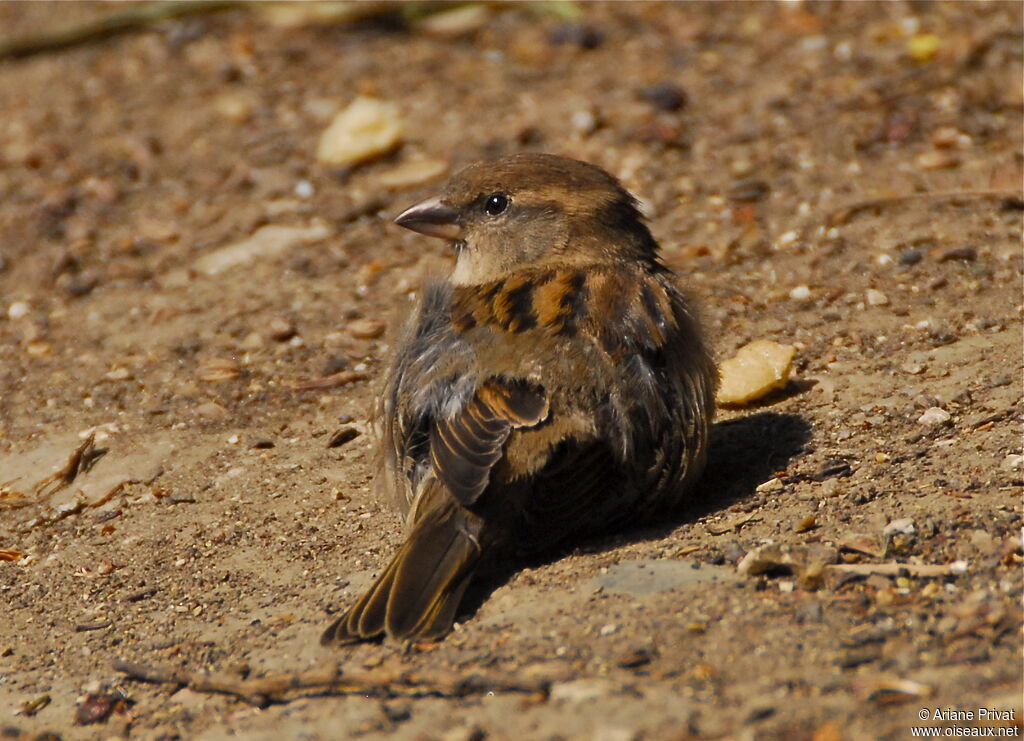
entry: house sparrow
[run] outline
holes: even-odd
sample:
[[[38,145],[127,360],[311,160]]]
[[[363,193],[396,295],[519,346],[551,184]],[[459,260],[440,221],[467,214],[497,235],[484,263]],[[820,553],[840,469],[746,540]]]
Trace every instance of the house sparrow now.
[[[658,246],[642,221],[634,198],[611,176],[596,166],[550,154],[518,154],[467,167],[452,178],[441,195],[406,209],[394,222],[415,231],[453,241],[457,258],[450,279],[427,285],[392,361],[378,409],[382,454],[378,477],[397,497],[409,528],[404,544],[365,594],[323,633],[322,644],[342,644],[386,636],[401,641],[437,640],[451,629],[463,594],[478,568],[486,562],[535,553],[651,518],[675,505],[690,489],[704,466],[718,374],[689,301],[676,287],[673,274],[659,261]]]

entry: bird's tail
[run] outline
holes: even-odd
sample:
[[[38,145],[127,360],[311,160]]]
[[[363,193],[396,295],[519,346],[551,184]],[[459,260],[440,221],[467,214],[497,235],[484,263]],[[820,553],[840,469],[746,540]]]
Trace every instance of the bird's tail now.
[[[448,506],[425,512],[415,524],[401,548],[367,592],[340,618],[330,625],[321,638],[321,645],[346,644],[376,638],[386,633],[388,637],[402,642],[438,639],[451,629],[459,604],[480,560],[479,525],[474,515],[452,501]]]

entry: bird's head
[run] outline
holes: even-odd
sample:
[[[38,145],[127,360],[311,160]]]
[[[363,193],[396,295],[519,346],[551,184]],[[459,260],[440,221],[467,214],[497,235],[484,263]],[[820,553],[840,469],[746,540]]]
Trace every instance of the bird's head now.
[[[456,245],[457,260],[452,279],[457,284],[482,284],[527,267],[550,265],[581,265],[624,261],[655,262],[657,248],[638,211],[636,201],[613,177],[595,165],[550,154],[521,153],[471,165],[452,177],[441,194],[408,208],[394,220],[397,224],[421,233],[450,240]]]

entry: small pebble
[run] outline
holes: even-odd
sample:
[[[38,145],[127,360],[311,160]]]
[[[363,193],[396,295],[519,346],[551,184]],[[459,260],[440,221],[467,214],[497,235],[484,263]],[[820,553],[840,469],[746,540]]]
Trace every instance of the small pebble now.
[[[620,656],[616,662],[619,667],[634,669],[649,665],[656,656],[656,652],[650,648],[644,647],[638,647],[629,650]]]
[[[561,701],[572,703],[582,702],[599,699],[610,695],[614,689],[614,685],[610,680],[597,678],[581,679],[555,683],[551,688],[550,699],[553,703]]]
[[[595,728],[590,738],[590,741],[637,741],[641,736],[639,731],[632,729],[616,726],[606,726],[602,725]]]
[[[903,518],[891,521],[883,528],[883,536],[890,537],[897,534],[912,535],[916,533],[916,529],[912,518]]]
[[[804,285],[800,285],[792,289],[789,293],[789,298],[793,300],[797,300],[801,301],[810,298],[811,292],[808,286]]]
[[[993,553],[996,549],[996,545],[995,540],[991,534],[983,530],[975,530],[970,533],[970,542],[973,547],[982,553],[986,555]]]
[[[210,358],[200,362],[196,373],[198,380],[210,383],[217,383],[232,380],[236,378],[240,375],[240,367],[236,360],[225,358]]]
[[[958,260],[968,262],[974,262],[977,258],[977,248],[973,246],[963,246],[948,249],[942,252],[937,260],[940,262],[945,262],[953,260]]]
[[[573,129],[583,134],[589,134],[594,132],[598,127],[598,116],[592,111],[584,109],[573,112],[570,121]]]
[[[565,24],[555,28],[551,33],[550,39],[553,44],[560,45],[575,45],[586,50],[591,50],[600,46],[604,39],[604,34],[600,31],[584,25],[572,24]]]
[[[240,348],[244,350],[257,350],[264,345],[264,339],[258,332],[252,331],[240,342]]]
[[[750,203],[762,200],[769,195],[771,189],[768,183],[762,179],[754,178],[747,178],[733,183],[729,188],[726,194],[730,201],[741,203]]]
[[[960,165],[960,158],[955,154],[945,151],[934,150],[922,153],[915,158],[915,163],[919,169],[928,171],[933,170],[952,168]]]
[[[1024,455],[1018,454],[1008,454],[1003,460],[1000,465],[1001,470],[1014,471],[1018,471],[1024,468]]]
[[[906,248],[900,250],[897,256],[897,262],[901,265],[907,267],[918,264],[923,259],[923,254],[921,250],[917,248]]]
[[[910,375],[918,375],[924,372],[927,367],[919,362],[909,361],[904,363],[900,366],[900,370]]]
[[[951,421],[951,416],[949,412],[939,407],[930,407],[924,411],[921,416],[917,419],[917,423],[926,426],[935,426],[947,424]]]
[[[333,355],[326,360],[321,371],[321,376],[328,376],[346,369],[349,365],[349,358],[345,356]]]
[[[28,303],[24,301],[16,301],[10,305],[7,311],[8,317],[13,320],[19,319],[27,315],[30,311],[30,307]]]
[[[612,623],[608,623],[600,628],[599,633],[602,636],[606,636],[611,635],[615,633],[619,630],[619,625]]]
[[[271,339],[278,342],[284,342],[289,340],[297,334],[296,326],[286,318],[280,317],[276,317],[269,322],[268,327],[268,334]]]
[[[884,293],[875,289],[868,289],[865,294],[868,305],[873,306],[884,306],[889,304],[889,299]]]
[[[794,528],[794,531],[798,533],[803,533],[815,528],[817,524],[816,517],[813,515],[808,515],[801,519]]]
[[[800,237],[799,233],[793,229],[780,235],[774,244],[780,248],[786,247],[794,244],[799,241]]]
[[[349,334],[356,339],[374,339],[383,335],[386,329],[386,322],[379,320],[365,318],[352,320],[347,327]]]
[[[313,196],[315,192],[313,185],[307,180],[304,179],[297,182],[294,187],[294,193],[298,198],[307,199]]]
[[[768,340],[757,340],[739,349],[735,356],[724,361],[720,364],[721,383],[717,397],[717,402],[725,404],[742,404],[762,397],[775,389],[785,386],[789,379],[795,348]]]
[[[687,96],[684,90],[676,84],[669,82],[662,82],[649,87],[641,91],[641,96],[659,111],[672,112],[682,109],[687,104]]]
[[[488,735],[484,729],[476,725],[470,725],[468,726],[456,726],[444,732],[440,737],[440,741],[484,741]]]
[[[940,37],[934,34],[915,34],[907,40],[907,50],[909,55],[915,62],[922,63],[931,61],[936,55],[942,43]]]
[[[416,23],[416,30],[437,38],[448,39],[454,39],[473,34],[485,26],[490,16],[492,9],[483,4],[469,3],[461,6],[456,6],[425,16]]]
[[[931,142],[936,148],[943,149],[953,148],[958,143],[961,133],[955,126],[941,126],[932,131],[930,137]]]

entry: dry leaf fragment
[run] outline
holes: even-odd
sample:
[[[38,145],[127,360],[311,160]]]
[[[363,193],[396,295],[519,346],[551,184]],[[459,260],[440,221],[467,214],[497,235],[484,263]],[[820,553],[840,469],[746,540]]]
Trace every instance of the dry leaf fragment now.
[[[24,554],[16,549],[0,549],[0,561],[7,562],[14,562],[23,558]]]

